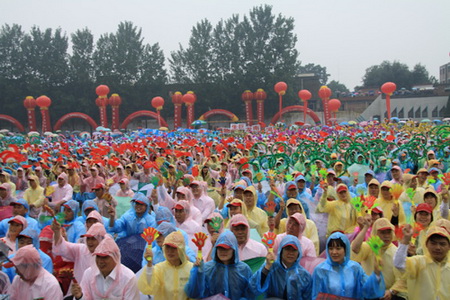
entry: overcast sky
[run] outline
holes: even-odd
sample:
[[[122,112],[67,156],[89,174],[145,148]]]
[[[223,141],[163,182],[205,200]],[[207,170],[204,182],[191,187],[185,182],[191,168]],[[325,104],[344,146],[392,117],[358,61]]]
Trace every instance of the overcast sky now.
[[[233,14],[246,15],[252,7],[264,4],[273,5],[273,13],[295,18],[295,32],[298,38],[297,47],[302,64],[313,63],[325,66],[331,75],[329,80],[338,80],[351,89],[360,84],[366,68],[380,63],[384,60],[392,61],[397,60],[406,64],[411,68],[417,63],[425,65],[430,74],[439,79],[439,66],[450,62],[450,0],[278,0],[274,1],[238,0],[169,0],[163,1],[143,0],[0,0],[0,24],[20,24],[26,32],[35,24],[42,29],[60,27],[69,35],[79,29],[87,27],[93,32],[96,41],[101,34],[108,32],[115,32],[120,21],[131,21],[142,30],[145,43],[159,43],[167,59],[172,51],[177,50],[180,44],[187,46],[192,27],[202,19],[206,18],[214,25],[221,19],[227,19]]]

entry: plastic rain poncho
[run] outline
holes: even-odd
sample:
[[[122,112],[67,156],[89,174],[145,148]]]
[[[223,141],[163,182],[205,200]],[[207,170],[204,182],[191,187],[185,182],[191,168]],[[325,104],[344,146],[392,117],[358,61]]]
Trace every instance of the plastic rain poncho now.
[[[41,229],[39,227],[37,220],[29,216],[28,212],[23,216],[26,220],[29,227],[35,230],[39,233]],[[15,217],[13,215],[13,217],[6,219],[2,220],[0,223],[0,235],[1,237],[5,236],[7,231],[9,227],[9,221]],[[28,211],[29,211],[29,207],[28,203],[25,199],[21,198],[14,201],[10,203],[10,205],[19,204],[23,205],[27,210]]]
[[[16,255],[18,250],[19,250],[18,245],[18,239],[22,236],[27,237],[32,239],[33,246],[37,249],[41,259],[42,263],[42,267],[48,271],[49,273],[53,273],[53,263],[51,258],[39,248],[39,238],[38,233],[33,229],[27,228],[20,232],[20,233],[16,240],[16,254],[9,255],[9,259],[11,259]],[[4,270],[5,272],[9,277],[11,281],[12,282],[16,274],[16,272],[15,268],[5,268]]]
[[[302,249],[298,239],[291,235],[287,235],[282,240],[277,255],[277,259],[272,265],[268,274],[264,281],[262,280],[264,265],[254,274],[251,281],[253,290],[254,288],[260,293],[265,293],[265,298],[274,297],[286,299],[303,299],[307,300],[311,299],[312,278],[308,271],[298,264],[302,256]],[[297,246],[299,253],[297,260],[290,268],[286,268],[282,262],[281,256],[283,248],[288,244],[293,244]]]
[[[267,213],[263,210],[258,207],[257,208],[258,195],[254,186],[250,186],[246,188],[244,192],[246,192],[250,191],[253,195],[254,199],[252,207],[247,207],[247,215],[248,219],[253,221],[257,224],[259,229],[258,231],[261,236],[266,232],[269,230],[267,219],[268,221],[268,218]]]
[[[213,248],[212,258],[213,260],[201,265],[192,268],[189,281],[185,289],[187,295],[191,298],[204,298],[219,294],[221,294],[230,299],[254,299],[256,295],[250,287],[249,281],[252,275],[250,267],[246,264],[239,261],[238,246],[237,241],[233,233],[227,230],[220,235],[217,240],[216,245],[223,244],[230,246],[234,250],[233,263],[228,265],[224,264],[218,259],[217,252],[217,247]]]
[[[33,245],[27,245],[18,250],[18,252],[12,260],[23,276],[27,281],[22,280],[19,276],[15,277],[9,289],[8,293],[12,300],[33,299],[43,299],[51,295],[51,299],[59,300],[63,299],[62,291],[56,278],[42,267],[40,256],[38,252]]]
[[[150,206],[150,201],[144,194],[140,193],[136,193],[132,200],[132,208],[126,212],[117,220],[112,228],[108,226],[107,230],[113,232],[118,233],[118,238],[121,238],[134,235],[141,234],[145,228],[150,227],[156,227],[155,217],[153,212],[149,212]],[[134,208],[136,201],[143,203],[147,205],[146,210],[140,218],[136,213],[135,208]]]
[[[356,299],[373,298],[380,298],[384,296],[385,288],[384,279],[382,275],[378,279],[374,272],[371,276],[367,276],[360,264],[350,260],[350,243],[347,237],[343,234],[339,232],[332,233],[327,241],[326,251],[327,259],[315,268],[313,275],[313,280],[312,299],[316,299],[319,293],[326,293],[339,296],[348,297]],[[341,239],[346,246],[344,262],[340,264],[332,261],[328,249],[328,244],[331,239]]]
[[[185,286],[189,280],[190,272],[192,268],[193,264],[187,260],[185,252],[185,242],[181,232],[173,232],[165,238],[164,244],[170,244],[177,247],[181,265],[175,266],[168,262],[167,260],[149,268],[145,266],[141,275],[138,281],[138,288],[143,294],[152,295],[155,300],[165,300],[169,299],[176,300],[186,300],[188,298],[184,290]]]

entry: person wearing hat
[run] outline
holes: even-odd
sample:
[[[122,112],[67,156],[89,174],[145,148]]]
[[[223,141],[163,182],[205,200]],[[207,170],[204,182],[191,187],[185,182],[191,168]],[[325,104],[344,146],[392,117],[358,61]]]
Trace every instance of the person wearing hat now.
[[[288,218],[284,218],[280,220],[275,219],[275,228],[277,229],[277,233],[282,233],[286,232],[286,225],[289,217],[296,213],[299,213],[304,215],[306,222],[306,224],[303,235],[312,241],[316,250],[317,256],[319,253],[320,246],[317,225],[311,220],[307,219],[302,205],[300,201],[296,199],[292,198],[287,201],[285,209],[285,213],[287,214]]]
[[[326,177],[324,183],[322,182],[314,187],[313,192],[314,197],[317,203],[318,202],[324,193],[325,195],[325,191],[326,189],[326,193],[327,199],[331,200],[333,199],[337,199],[337,195],[335,187],[337,186],[336,183],[336,174],[333,169],[328,169]]]
[[[259,257],[266,257],[267,253],[267,249],[260,243],[250,238],[250,229],[249,224],[246,217],[241,214],[237,214],[232,217],[229,223],[229,228],[233,233],[236,237],[238,243],[238,247],[239,257],[241,261],[244,261]]]
[[[403,175],[401,167],[396,165],[391,168],[391,171],[392,179],[389,181],[393,184],[403,184],[403,180],[402,175]]]
[[[298,239],[290,234],[282,238],[275,260],[275,254],[269,251],[265,264],[252,276],[252,287],[257,289],[259,294],[264,293],[265,298],[275,297],[279,299],[302,299],[307,300],[311,299],[312,282],[312,278],[308,271],[299,264],[302,257],[302,248]]]
[[[228,203],[226,207],[228,212],[228,218],[225,219],[225,227],[228,227],[229,223],[229,222],[233,216],[238,214],[242,214],[247,218],[250,228],[254,229],[253,228],[258,230],[258,224],[252,220],[249,219],[248,216],[247,208],[243,201],[239,199],[235,198]]]
[[[159,234],[155,241],[157,243],[153,243],[152,250],[153,256],[152,261],[153,265],[155,265],[162,262],[166,260],[164,256],[163,250],[163,246],[165,238],[171,233],[177,231],[177,228],[172,224],[168,222],[161,222],[156,229],[157,230]],[[145,252],[143,252],[142,267],[146,266],[148,261],[145,258]],[[189,239],[185,239],[186,242]],[[195,257],[194,262],[196,258],[197,257]]]
[[[383,211],[384,217],[392,221],[390,222],[396,223],[401,225],[406,223],[406,218],[405,213],[403,209],[403,206],[398,203],[398,199],[394,199],[394,198],[391,192],[391,189],[393,185],[391,181],[384,181],[380,187],[380,191],[379,196],[377,200],[375,200],[375,204],[377,204],[381,207]],[[391,219],[394,218],[398,218],[398,222]]]
[[[375,166],[374,171],[376,179],[380,182],[386,180],[386,176],[389,171],[391,167],[389,165],[386,157],[384,156],[380,156],[376,162],[375,160]]]
[[[449,212],[449,193],[447,188],[443,187],[440,193],[438,193],[430,186],[423,194],[423,202],[430,204],[433,209],[433,219],[436,220],[443,218],[448,220]]]
[[[30,175],[28,178],[29,183],[29,187],[24,191],[23,198],[29,203],[30,211],[30,216],[36,218],[37,218],[45,201],[44,188],[40,186],[38,177],[35,175]]]
[[[297,212],[289,216],[288,220],[286,224],[286,232],[284,233],[278,234],[274,242],[274,246],[273,248],[275,253],[277,253],[280,244],[282,239],[287,235],[291,235],[297,237],[301,244],[302,252],[303,257],[310,257],[314,258],[317,257],[317,254],[314,243],[308,238],[304,236],[304,232],[306,227],[306,219],[304,215],[298,212]]]
[[[86,230],[88,230],[93,220],[90,220],[88,225],[88,217],[92,212],[96,211],[95,218],[97,221],[105,225],[109,224],[109,219],[105,217],[101,216],[101,215],[98,210],[98,207],[94,200],[87,200],[83,202],[81,210],[81,216],[76,217],[76,221],[83,223],[86,227]]]
[[[95,194],[96,197],[93,200],[97,206],[99,212],[103,217],[110,218],[110,216],[108,212],[109,207],[111,206],[115,208],[118,204],[118,201],[109,193],[105,184],[100,183],[93,187],[92,190]]]
[[[450,245],[450,233],[443,228],[439,227],[433,227],[428,230],[425,243],[427,251],[424,251],[424,255],[416,255],[411,257],[407,257],[408,247],[411,241],[413,234],[413,229],[411,225],[407,224],[403,229],[403,237],[394,258],[394,266],[404,274],[407,282],[407,287],[408,299],[412,300],[433,299],[450,299],[450,289],[447,288],[450,286],[450,259],[449,255]]]
[[[0,206],[2,207],[9,206],[11,202],[15,201],[16,199],[11,193],[11,185],[8,183],[3,183],[1,184],[0,185]]]
[[[220,163],[220,171],[216,171],[210,168],[211,177],[215,179],[216,188],[220,188],[224,185],[228,190],[231,189],[233,183],[231,175],[229,171],[229,165],[225,162],[224,161]]]
[[[122,165],[120,163],[116,168],[116,172],[114,176],[111,177],[113,183],[121,183],[119,182],[123,179],[129,179],[128,175],[124,172],[124,169]]]
[[[176,226],[181,229],[185,231],[188,235],[189,239],[189,246],[193,251],[197,248],[193,241],[191,240],[195,238],[195,233],[203,231],[196,221],[193,220],[191,216],[191,208],[188,201],[184,200],[179,200],[173,208],[174,212],[174,216],[176,221]]]
[[[84,242],[82,243],[72,243],[67,241],[62,237],[61,228],[61,224],[52,221],[51,227],[53,234],[53,245],[52,250],[55,255],[59,255],[68,261],[74,262],[74,276],[77,281],[81,282],[85,270],[94,265],[95,261],[93,254],[95,250],[100,243],[107,235],[104,225],[100,223],[93,224],[89,229],[86,234],[82,235]]]
[[[11,218],[9,218],[7,223],[8,227],[7,228],[6,235],[0,239],[2,241],[8,246],[10,250],[8,253],[8,255],[14,254],[16,250],[16,239],[18,235],[19,235],[21,231],[27,228],[28,224],[27,220],[23,217],[19,215],[16,216]]]
[[[9,256],[10,261],[14,257],[19,249],[23,247],[28,245],[32,245],[38,250],[42,263],[43,268],[47,270],[49,273],[53,273],[53,263],[51,258],[47,254],[40,250],[38,233],[34,230],[29,228],[26,228],[20,232],[16,239],[16,244],[15,248],[17,252],[10,255]],[[12,282],[16,274],[16,270],[13,268],[5,268],[5,272],[8,276]]]
[[[6,183],[10,185],[10,191],[11,195],[15,195],[16,193],[16,186],[14,182],[10,180],[11,176],[8,172],[7,172],[3,170],[0,174],[0,183],[2,184]]]
[[[255,291],[251,288],[250,281],[252,274],[250,267],[239,259],[238,243],[236,238],[233,233],[229,231],[225,231],[219,236],[215,245],[212,251],[212,260],[208,262],[197,261],[191,271],[190,277],[185,289],[186,293],[189,298],[201,299],[217,295],[222,295],[229,299],[255,299],[256,295]]]
[[[326,244],[326,260],[317,266],[314,271],[312,277],[313,281],[312,288],[312,299],[316,299],[327,294],[354,299],[378,299],[384,297],[385,289],[384,279],[379,267],[375,263],[375,271],[369,276],[367,276],[360,264],[350,259],[351,249],[350,242],[346,235],[340,232],[335,232],[328,237]]]
[[[444,148],[442,156],[440,156],[440,160],[442,165],[442,168],[443,172],[448,172],[448,171],[450,168],[450,146],[448,146]]]
[[[122,197],[133,197],[134,193],[129,186],[129,180],[126,178],[122,178],[118,183],[120,187],[120,189],[116,192],[115,196]]]
[[[150,200],[143,194],[139,192],[133,196],[131,201],[132,207],[126,212],[117,220],[115,220],[116,212],[115,208],[111,206],[107,209],[110,216],[109,228],[106,229],[110,232],[118,233],[118,238],[122,238],[134,235],[141,234],[145,228],[152,227],[156,227],[156,223],[154,213],[151,209]]]
[[[28,202],[24,199],[22,198],[10,203],[10,204],[13,208],[12,212],[14,217],[15,216],[21,216],[25,218],[27,222],[27,226],[37,231],[37,232],[41,232],[40,231],[39,223],[34,218],[30,217],[28,213],[29,211],[29,207]],[[2,220],[0,223],[0,237],[2,237],[6,235],[7,230],[9,226],[9,221],[14,218],[13,217]]]
[[[185,287],[189,280],[191,270],[193,266],[192,262],[188,261],[185,250],[186,245],[183,236],[180,232],[176,231],[169,234],[164,240],[163,247],[164,255],[166,260],[155,265],[153,263],[153,253],[151,248],[147,248],[145,252],[145,257],[147,261],[147,265],[143,269],[143,271],[138,280],[138,287],[141,292],[146,295],[152,295],[155,300],[165,300],[169,299],[180,300],[184,300],[189,299],[185,291]]]
[[[343,162],[339,161],[336,161],[334,164],[333,169],[338,177],[345,176],[351,177],[348,171],[344,168],[344,166]]]
[[[414,163],[406,150],[403,150],[399,155],[398,160],[399,158],[399,165],[402,170],[408,170],[409,168],[409,172],[410,172],[416,168],[416,166]]]
[[[28,187],[28,183],[27,179],[25,175],[24,169],[22,167],[18,167],[16,171],[17,176],[15,177],[16,191],[25,191]]]
[[[215,203],[213,199],[207,195],[207,186],[206,182],[202,182],[195,180],[189,185],[193,195],[192,204],[200,210],[202,217],[202,221],[206,220],[209,215],[214,212],[215,208]]]
[[[261,236],[269,230],[267,221],[268,219],[266,212],[257,206],[257,202],[258,196],[256,190],[254,186],[248,186],[244,191],[243,196],[243,200],[247,210],[247,216],[249,220],[251,220],[257,224],[259,229],[258,232]]]
[[[438,177],[440,173],[441,173],[439,169],[435,167],[428,169],[429,174],[431,178],[429,178],[435,181],[433,182],[430,181],[430,186],[431,186],[435,189],[433,190],[439,191],[442,184],[443,184],[440,178]]]
[[[61,173],[57,178],[57,185],[54,186],[54,190],[52,194],[51,195],[51,202],[48,202],[47,198],[46,201],[50,207],[51,207],[56,211],[54,212],[59,212],[61,208],[62,205],[73,198],[73,190],[72,186],[68,183],[68,177],[66,173]]]
[[[50,273],[42,267],[42,261],[36,248],[31,245],[27,245],[19,249],[12,260],[17,270],[19,275],[15,276],[13,281],[8,291],[8,295],[10,295],[11,299],[41,299],[48,298],[51,294],[51,298],[57,300],[63,300],[63,295],[60,286],[56,278]]]
[[[94,189],[92,188],[101,184],[105,184],[105,179],[102,177],[98,175],[98,170],[96,167],[92,166],[89,170],[90,170],[90,176],[84,179],[83,180],[81,188],[82,193],[83,192],[90,192]]]
[[[418,188],[422,188],[424,190],[428,188],[430,186],[427,179],[428,179],[429,173],[427,169],[426,168],[422,168],[418,170],[416,176],[417,174],[417,186]]]
[[[369,275],[375,270],[374,263],[377,263],[375,259],[375,255],[368,243],[364,241],[367,233],[371,227],[371,237],[379,236],[384,244],[380,251],[381,259],[384,271],[383,273],[386,289],[384,297],[391,297],[395,295],[404,297],[405,285],[401,278],[400,273],[395,271],[393,267],[393,260],[397,247],[392,242],[395,238],[395,227],[387,218],[379,218],[372,224],[372,216],[367,215],[361,219],[363,219],[363,227],[355,239],[351,242],[351,259],[361,264],[366,274]],[[398,292],[402,292],[401,296]]]
[[[128,268],[121,263],[121,254],[119,248],[115,242],[110,236],[106,236],[96,248],[93,254],[95,257],[95,263],[86,270],[80,283],[73,283],[71,290],[73,296],[77,299],[121,299],[140,300],[139,291],[137,287],[137,280],[135,274]]]
[[[350,233],[354,231],[356,223],[356,211],[350,202],[351,197],[348,188],[345,184],[340,184],[336,187],[337,199],[335,200],[328,200],[328,184],[324,183],[323,187],[324,191],[320,199],[320,201],[317,207],[317,211],[323,213],[327,213],[328,215],[327,236],[336,231],[340,231],[346,233]]]
[[[367,170],[364,174],[364,182],[356,185],[355,187],[352,186],[349,188],[350,192],[351,192],[357,195],[366,194],[367,194],[368,190],[369,183],[375,178],[375,173],[371,170]]]

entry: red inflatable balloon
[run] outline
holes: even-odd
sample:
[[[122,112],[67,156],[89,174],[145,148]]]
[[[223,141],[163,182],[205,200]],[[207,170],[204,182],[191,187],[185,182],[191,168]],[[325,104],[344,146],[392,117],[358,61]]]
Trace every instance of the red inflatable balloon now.
[[[268,97],[267,96],[266,92],[262,89],[258,89],[254,94],[254,98],[257,100],[264,100]]]
[[[103,97],[107,95],[110,91],[109,87],[105,85],[99,85],[96,89],[96,93],[99,97]]]
[[[286,92],[287,88],[287,84],[284,82],[279,82],[275,84],[274,88],[275,92],[279,94],[280,95],[284,95]]]
[[[113,93],[109,99],[108,103],[112,106],[117,106],[121,105],[122,100],[120,96],[116,93],[114,95]]]
[[[254,99],[254,94],[249,90],[247,90],[243,92],[241,97],[243,101],[250,101]]]
[[[36,100],[31,96],[27,96],[24,100],[24,107],[28,109],[32,109],[36,107],[37,103],[36,105]]]
[[[172,95],[172,102],[175,104],[179,104],[183,103],[182,98],[183,96],[181,92],[178,91],[176,92]]]
[[[318,94],[321,99],[328,98],[330,97],[332,93],[331,89],[330,89],[326,86],[322,86],[319,90]]]
[[[36,103],[40,108],[45,107],[49,107],[51,104],[51,99],[48,97],[44,95],[42,95],[36,99]]]
[[[107,98],[103,98],[99,97],[97,98],[96,98],[95,102],[98,107],[101,107],[106,105],[108,103],[106,103],[108,99]]]
[[[381,87],[382,92],[389,95],[393,95],[392,94],[396,89],[396,84],[392,82],[385,82]]]
[[[162,110],[162,108],[164,104],[164,99],[162,97],[158,96],[156,97],[154,97],[151,101],[151,105],[157,110]]]
[[[191,105],[195,103],[196,99],[195,95],[191,93],[186,93],[186,94],[182,96],[182,101],[187,105]]]
[[[330,111],[335,112],[337,112],[339,109],[341,105],[341,104],[340,100],[336,99],[332,99],[328,101],[328,106],[330,110]]]
[[[311,99],[312,95],[310,91],[305,89],[301,90],[298,93],[299,98],[304,101],[309,101],[307,100]]]

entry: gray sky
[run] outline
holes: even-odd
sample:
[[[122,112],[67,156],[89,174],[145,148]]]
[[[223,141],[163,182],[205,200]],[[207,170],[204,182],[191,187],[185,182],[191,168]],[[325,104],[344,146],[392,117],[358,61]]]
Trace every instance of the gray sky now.
[[[214,25],[221,19],[227,19],[233,14],[245,15],[253,7],[262,4],[272,5],[274,13],[295,18],[295,32],[298,38],[297,47],[302,64],[313,63],[325,66],[331,75],[329,80],[338,80],[350,89],[360,84],[366,68],[380,63],[384,60],[397,60],[406,64],[411,68],[417,63],[425,65],[430,74],[439,79],[439,66],[450,62],[450,0],[279,0],[275,1],[237,0],[168,0],[164,1],[144,0],[0,0],[0,24],[20,24],[26,32],[35,24],[42,29],[61,27],[68,35],[86,26],[93,32],[95,39],[105,32],[115,32],[120,21],[131,21],[137,26],[142,28],[145,43],[152,43],[158,42],[164,51],[166,58],[181,45],[187,46],[192,27],[200,20],[206,18]]]

